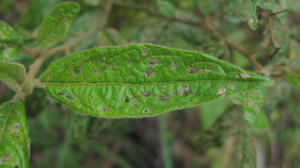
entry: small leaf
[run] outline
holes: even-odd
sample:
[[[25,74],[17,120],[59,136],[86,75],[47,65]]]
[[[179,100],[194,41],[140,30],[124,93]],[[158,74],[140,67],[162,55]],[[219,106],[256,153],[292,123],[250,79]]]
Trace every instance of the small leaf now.
[[[250,108],[246,107],[244,107],[244,118],[250,126],[251,126],[258,129],[264,129],[268,127],[269,125],[268,119],[261,113],[257,112]]]
[[[143,117],[159,115],[160,113],[193,106],[216,99],[225,95],[257,88],[264,86],[267,83],[265,78],[255,74],[247,72],[235,66],[201,53],[190,51],[163,47],[149,44],[134,44],[126,46],[96,48],[73,54],[60,59],[50,65],[46,71],[42,74],[41,79],[45,85],[45,89],[56,99],[74,109],[80,112],[94,116],[98,116],[110,118],[131,117]]]
[[[36,43],[38,47],[45,50],[63,39],[66,35],[67,34],[74,19],[80,11],[80,5],[74,2],[63,2],[52,9],[49,14],[45,17],[40,26],[38,30],[37,39]]]
[[[257,27],[258,21],[258,19],[256,11],[257,5],[254,1],[253,3],[253,0],[252,0],[249,8],[249,13],[248,24],[249,26],[252,30],[256,30],[258,26]]]
[[[29,168],[30,143],[30,140],[28,136],[28,129],[23,102],[21,100],[16,102],[9,102],[5,103],[0,106],[0,167],[9,167],[16,168],[14,167],[25,168]]]
[[[164,0],[157,0],[157,4],[159,12],[167,18],[170,19],[174,18],[176,9],[175,8],[171,2]]]
[[[294,69],[285,75],[284,79],[291,85],[295,87],[300,88],[300,68],[296,69],[298,68]]]
[[[23,39],[21,35],[12,27],[8,24],[6,22],[0,21],[0,42],[9,43],[20,45],[24,44],[23,43]]]
[[[201,12],[204,16],[208,16],[211,10],[211,5],[212,7],[211,1],[197,0],[193,0],[194,4],[198,7],[200,13]]]
[[[26,71],[24,66],[20,64],[7,62],[1,62],[0,60],[0,81],[2,81],[10,88],[16,92],[20,91],[21,89],[21,85],[25,79],[25,75],[26,77],[25,71]]]
[[[268,119],[264,116],[262,107],[264,103],[265,97],[265,93],[263,89],[257,89],[251,91],[245,92],[235,95],[231,97],[234,103],[237,104],[242,104],[243,108],[243,115],[245,120],[251,127],[259,129],[263,129],[268,127],[269,123],[268,124]]]
[[[227,105],[224,99],[218,99],[218,100],[205,104],[201,105],[200,108],[201,121],[205,129],[209,129],[217,120],[225,111],[227,107]]]
[[[21,56],[22,52],[21,53],[20,49],[9,47],[5,46],[1,46],[3,47],[0,47],[0,61],[12,61],[16,59],[17,57]]]

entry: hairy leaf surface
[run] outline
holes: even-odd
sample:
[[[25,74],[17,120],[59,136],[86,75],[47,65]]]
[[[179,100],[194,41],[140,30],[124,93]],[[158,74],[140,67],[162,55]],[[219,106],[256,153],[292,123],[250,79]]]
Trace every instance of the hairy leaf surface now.
[[[18,101],[16,102],[9,102],[5,103],[0,106],[0,167],[15,168],[15,167],[22,168],[29,168],[30,140],[28,136],[28,127],[26,121],[24,106],[22,101]]]
[[[23,65],[15,63],[5,62],[1,62],[0,60],[0,81],[3,81],[8,87],[17,92],[21,90],[21,85],[25,79],[26,74],[25,73],[25,68]]]
[[[80,112],[94,116],[98,116],[110,118],[129,117],[139,117],[154,116],[164,112],[193,106],[210,101],[225,95],[257,88],[260,87],[266,83],[266,79],[260,76],[246,72],[238,67],[232,65],[207,55],[200,53],[191,51],[168,48],[149,44],[135,44],[126,46],[97,48],[78,53],[75,53],[60,59],[50,65],[46,71],[42,74],[41,79],[45,85],[45,89],[55,98]]]
[[[37,38],[37,46],[42,49],[46,49],[50,47],[64,38],[68,32],[71,25],[74,19],[80,11],[80,7],[77,3],[73,2],[63,2],[52,9],[42,22],[39,28]]]
[[[20,45],[23,44],[23,39],[21,35],[12,27],[8,24],[6,22],[0,21],[0,42],[11,43]]]

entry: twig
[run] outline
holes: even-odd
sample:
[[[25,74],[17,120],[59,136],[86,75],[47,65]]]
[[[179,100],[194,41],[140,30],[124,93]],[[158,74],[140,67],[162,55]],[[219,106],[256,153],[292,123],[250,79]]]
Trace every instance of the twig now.
[[[115,158],[117,154],[118,156],[118,154],[121,150],[122,148],[120,147],[122,147],[120,143],[119,142],[115,142],[113,145],[112,150],[112,152],[108,159],[107,159],[103,165],[103,168],[113,168],[115,165]]]
[[[170,150],[169,139],[168,134],[165,123],[167,120],[166,121],[166,116],[162,115],[159,119],[158,124],[160,138],[160,142],[161,154],[163,159],[163,163],[165,168],[171,168],[173,167],[172,160],[172,156],[170,152]]]
[[[88,37],[94,33],[98,30],[102,31],[106,24],[113,4],[112,0],[110,0],[105,4],[104,8],[104,11],[99,24],[95,27],[87,32],[79,36],[74,40],[70,42],[56,48],[51,49],[45,53],[46,57],[47,57],[50,55],[56,54],[56,53],[67,50],[77,45]]]
[[[234,147],[234,146],[236,139],[235,137],[230,137],[226,139],[224,149],[224,156],[222,162],[223,167],[225,168],[229,167],[230,163],[231,163],[232,155]]]
[[[196,27],[200,27],[201,29],[205,30],[211,34],[216,37],[229,47],[233,49],[239,53],[247,59],[255,68],[256,69],[261,71],[265,69],[264,68],[257,60],[252,57],[251,58],[251,54],[245,51],[226,39],[226,38],[216,31],[216,29],[211,26],[213,25],[208,24],[208,22],[201,23],[188,20],[186,20],[174,17],[171,21],[175,22],[182,23]],[[115,5],[141,11],[146,13],[151,16],[160,18],[167,19],[163,15],[148,8],[144,8],[136,5],[128,4],[120,2],[116,2]]]
[[[270,16],[274,16],[279,14],[284,13],[289,11],[289,9],[283,9],[285,10],[278,11],[270,14]]]
[[[274,51],[269,55],[268,54],[267,58],[273,59],[278,52],[279,52],[280,48],[278,48],[276,47]]]

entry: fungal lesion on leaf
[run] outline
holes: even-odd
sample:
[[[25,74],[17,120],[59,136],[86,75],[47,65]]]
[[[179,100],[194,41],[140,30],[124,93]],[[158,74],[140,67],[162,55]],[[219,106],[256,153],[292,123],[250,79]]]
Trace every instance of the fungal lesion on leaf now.
[[[190,86],[188,85],[184,85],[183,88],[183,93],[186,95],[190,93]]]
[[[147,70],[146,68],[145,75],[147,77],[152,77],[150,76],[154,75],[154,71],[153,70],[148,68]]]
[[[81,67],[75,67],[73,70],[73,74],[78,75],[81,73],[83,72],[81,71],[83,71]]]
[[[143,113],[147,114],[145,113],[150,113],[150,109],[145,109],[144,108]]]
[[[217,91],[217,95],[221,95],[226,93],[227,92],[227,88],[219,88]]]
[[[199,69],[196,67],[190,67],[188,71],[189,71],[190,74],[195,74],[199,73]]]
[[[169,96],[159,96],[159,100],[163,102],[167,102],[169,100]]]
[[[16,132],[20,126],[20,123],[17,123],[13,125],[13,132]]]
[[[149,54],[149,49],[148,49],[145,47],[141,48],[141,52],[140,50],[141,55],[144,55],[145,56]]]
[[[165,88],[161,88],[160,90],[165,93],[167,92],[167,89]]]
[[[124,98],[124,102],[127,103],[130,101],[129,95],[128,97],[127,94]]]
[[[212,72],[212,71],[211,67],[207,66],[204,68],[204,71],[208,73]]]
[[[59,91],[58,94],[60,96],[65,98],[70,101],[74,101],[75,99],[73,95],[67,91],[61,90],[63,91]]]
[[[132,104],[131,107],[133,108],[135,108],[139,105],[135,104]]]
[[[171,65],[173,65],[171,66],[175,68],[179,65],[178,64],[176,61],[172,61]]]
[[[142,91],[140,92],[141,96],[148,97],[149,97],[153,95],[148,91]]]
[[[172,95],[175,96],[179,96],[179,92],[177,90],[173,90],[175,91],[172,91]]]
[[[155,66],[161,64],[161,61],[158,59],[154,59],[150,60],[148,65],[151,66]]]
[[[99,72],[101,73],[105,71],[106,70],[106,66],[102,66],[100,67],[99,68]]]
[[[105,113],[109,111],[110,110],[106,107],[101,107],[101,111]]]

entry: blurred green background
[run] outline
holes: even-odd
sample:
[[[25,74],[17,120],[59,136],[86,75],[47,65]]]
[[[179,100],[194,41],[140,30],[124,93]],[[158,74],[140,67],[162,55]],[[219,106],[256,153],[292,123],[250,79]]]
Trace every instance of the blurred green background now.
[[[83,8],[73,24],[70,32],[66,39],[57,46],[76,40],[81,35],[91,31],[107,16],[106,24],[91,33],[77,45],[61,53],[57,54],[45,63],[44,70],[50,62],[71,52],[80,51],[97,46],[120,45],[131,43],[152,43],[167,46],[204,52],[248,70],[255,70],[244,55],[250,55],[263,65],[265,69],[272,73],[272,85],[265,90],[265,95],[260,112],[269,119],[269,127],[265,129],[259,129],[245,121],[240,103],[235,97],[226,97],[213,102],[196,107],[167,113],[159,117],[139,119],[106,119],[89,117],[75,113],[52,99],[41,90],[37,89],[26,100],[26,111],[30,128],[30,136],[32,141],[31,156],[31,167],[36,168],[143,168],[229,168],[241,167],[300,168],[300,90],[283,80],[284,76],[275,74],[283,69],[288,72],[300,65],[300,0],[159,0],[114,0],[110,10],[106,11],[108,0],[76,0]],[[33,46],[37,28],[44,16],[48,13],[50,9],[63,0],[0,0],[0,19],[11,24],[24,36],[27,48]],[[17,49],[0,46],[0,55],[3,60],[11,60],[25,64],[28,68],[33,59]],[[9,100],[14,95],[0,82],[0,103]],[[251,99],[256,99],[257,93]]]

